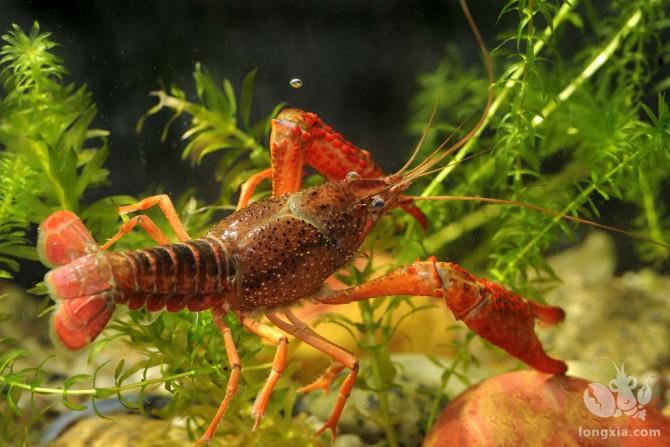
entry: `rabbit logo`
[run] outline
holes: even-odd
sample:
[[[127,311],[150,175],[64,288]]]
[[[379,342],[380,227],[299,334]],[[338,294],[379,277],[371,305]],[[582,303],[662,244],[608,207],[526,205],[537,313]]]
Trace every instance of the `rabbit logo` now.
[[[637,386],[637,379],[632,376],[627,376],[622,362],[620,369],[615,366],[616,372],[616,377],[609,382],[607,387],[599,383],[594,382],[589,384],[584,392],[583,397],[584,403],[588,410],[595,415],[604,418],[621,416],[621,414],[645,420],[646,411],[643,407],[651,400],[652,393],[651,388],[647,385],[640,387],[634,395],[634,391]]]

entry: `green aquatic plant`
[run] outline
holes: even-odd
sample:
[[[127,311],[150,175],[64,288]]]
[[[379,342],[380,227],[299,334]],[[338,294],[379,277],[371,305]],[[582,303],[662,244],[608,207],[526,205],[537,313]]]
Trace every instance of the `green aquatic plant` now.
[[[1,37],[5,44],[0,51],[0,62],[3,93],[0,99],[0,229],[0,276],[8,276],[10,271],[18,268],[17,259],[36,260],[36,252],[26,240],[25,231],[29,224],[39,222],[53,210],[59,208],[80,211],[80,199],[88,188],[105,183],[108,173],[102,166],[108,154],[107,131],[89,128],[97,111],[86,86],[77,87],[63,82],[66,71],[60,58],[51,52],[55,44],[50,39],[49,33],[41,33],[36,22],[28,35],[15,25],[11,32]]]
[[[155,91],[151,94],[158,98],[158,102],[138,123],[138,131],[141,129],[146,118],[165,109],[173,111],[173,115],[165,125],[161,138],[165,140],[168,136],[168,131],[177,118],[186,116],[189,121],[188,129],[180,137],[187,142],[182,154],[184,159],[190,159],[193,164],[200,164],[205,157],[211,154],[218,154],[216,177],[221,184],[220,205],[230,206],[242,183],[254,173],[270,165],[269,152],[264,143],[269,131],[270,120],[284,105],[279,103],[267,117],[255,123],[250,123],[251,108],[256,69],[247,74],[243,82],[239,102],[237,101],[230,81],[224,80],[221,87],[201,63],[197,63],[193,74],[196,92],[196,101],[188,100],[183,89],[175,85],[168,90]]]
[[[486,126],[453,157],[453,162],[420,188],[422,195],[465,195],[504,198],[548,207],[567,215],[599,218],[599,210],[611,199],[632,204],[641,217],[626,225],[636,231],[666,245],[670,238],[670,216],[663,200],[670,164],[667,100],[660,91],[652,104],[644,104],[658,79],[654,77],[668,49],[659,40],[660,33],[668,26],[667,11],[658,1],[615,2],[599,12],[587,1],[580,12],[579,2],[509,2],[500,14],[518,14],[519,24],[492,53],[501,73],[495,84],[496,97],[485,118]],[[487,271],[497,280],[525,293],[536,294],[528,273],[534,270],[533,283],[553,278],[545,260],[547,251],[562,242],[575,231],[563,219],[516,207],[497,207],[482,203],[426,205],[437,231],[426,239],[425,246],[432,254],[443,252]],[[441,107],[425,146],[434,147],[439,139],[453,130],[447,123],[457,123],[479,107],[472,100],[483,96],[482,74],[463,69],[459,55],[453,48],[438,70],[420,77],[421,91],[415,99],[411,130],[421,132],[436,99],[459,107]],[[645,260],[663,263],[670,259],[668,249],[642,241],[637,246]],[[579,50],[564,50],[564,41],[579,31]],[[488,152],[459,164],[460,160],[483,149]],[[469,247],[467,257],[457,256],[464,244]],[[468,89],[447,88],[452,85],[470,85]]]

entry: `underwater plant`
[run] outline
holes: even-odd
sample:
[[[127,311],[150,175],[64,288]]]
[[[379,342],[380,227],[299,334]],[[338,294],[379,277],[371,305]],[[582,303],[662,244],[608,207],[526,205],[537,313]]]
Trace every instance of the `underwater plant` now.
[[[49,34],[41,32],[36,21],[28,35],[17,26],[1,37],[5,44],[0,51],[1,76],[3,92],[0,102],[0,228],[0,277],[9,278],[19,267],[19,260],[37,260],[33,241],[29,241],[26,234],[30,226],[39,222],[55,209],[83,210],[79,201],[88,188],[105,183],[108,172],[102,167],[107,156],[107,131],[89,128],[97,111],[86,86],[77,87],[63,82],[66,71],[62,61],[52,51],[54,45]],[[13,380],[23,381],[25,374],[37,374],[38,369],[24,370],[20,375],[12,371],[12,366],[17,359],[27,355],[27,349],[20,347],[20,342],[9,338],[1,338],[0,360],[3,388],[0,404],[0,439],[27,442],[28,425],[18,424],[20,412],[17,405],[21,391],[11,387]],[[40,418],[40,410],[27,417],[35,420]],[[2,321],[7,322],[12,316],[3,314]],[[97,148],[88,145],[100,144]]]
[[[668,48],[659,37],[669,22],[661,1],[612,2],[605,11],[574,1],[509,1],[500,14],[517,16],[519,25],[506,36],[492,54],[501,74],[495,85],[496,99],[485,118],[486,125],[441,171],[414,186],[417,194],[497,197],[550,207],[564,214],[597,217],[608,199],[631,204],[629,227],[660,242],[670,241],[670,218],[666,202],[670,162],[670,114],[663,92],[669,81],[658,77],[659,61],[666,61]],[[96,113],[87,90],[62,85],[64,67],[51,50],[53,43],[36,27],[28,37],[18,29],[9,34],[2,52],[4,95],[1,108],[0,211],[0,254],[6,276],[17,267],[16,259],[37,259],[25,231],[57,207],[81,212],[99,240],[114,233],[119,223],[113,205],[132,202],[130,198],[102,201],[85,208],[81,199],[87,188],[105,182],[106,132],[87,129]],[[0,355],[3,421],[18,421],[19,400],[35,393],[58,394],[74,410],[82,407],[72,396],[83,395],[94,399],[148,389],[159,384],[174,396],[162,416],[185,416],[192,432],[197,434],[222,398],[229,373],[220,335],[209,316],[189,313],[161,314],[156,319],[139,310],[118,318],[92,351],[98,353],[115,340],[126,340],[145,360],[115,365],[115,388],[95,387],[96,373],[71,377],[62,387],[45,387],[39,369],[14,370],[14,361],[27,352],[11,341]],[[431,225],[426,235],[407,216],[399,215],[382,223],[363,250],[372,254],[363,267],[349,269],[341,278],[352,285],[379,274],[372,261],[376,253],[390,253],[394,266],[431,255],[452,259],[475,270],[486,270],[498,281],[537,299],[555,277],[545,262],[546,254],[567,244],[575,229],[564,220],[519,207],[504,207],[476,202],[449,203],[419,202]],[[200,64],[195,69],[197,99],[191,100],[177,87],[155,93],[160,102],[149,114],[168,108],[191,119],[183,155],[195,163],[215,157],[221,197],[204,209],[188,195],[176,204],[192,234],[199,234],[212,222],[215,209],[230,208],[239,184],[269,164],[269,154],[264,143],[269,119],[249,123],[254,71],[245,79],[239,101],[227,80],[222,89]],[[446,134],[467,132],[469,125],[455,126],[480,108],[487,88],[483,71],[465,67],[457,50],[452,49],[434,73],[422,74],[410,121],[410,132],[421,135],[438,97],[437,115],[423,145],[425,153],[436,147]],[[422,309],[416,306],[409,314],[398,315],[401,298],[359,303],[361,322],[330,314],[322,320],[348,327],[361,349],[370,353],[370,368],[363,370],[356,385],[377,391],[381,405],[372,417],[384,429],[387,445],[399,445],[399,436],[386,397],[393,388],[396,371],[387,346],[399,320]],[[245,368],[245,383],[219,436],[248,431],[248,407],[269,367],[260,343],[229,319]],[[288,370],[278,388],[282,408],[270,406],[270,431],[247,435],[246,443],[261,442],[253,436],[278,436],[281,426],[290,426],[294,387]],[[444,364],[443,387],[452,376],[468,382],[468,368],[476,362],[467,349],[468,335],[456,344],[459,354],[451,364]],[[642,241],[636,247],[644,261],[667,266],[668,250]],[[563,47],[562,42],[581,30],[578,52]],[[160,378],[131,381],[132,375],[158,369]],[[88,138],[101,138],[102,146],[96,150],[83,149]],[[147,238],[135,235],[123,247],[140,246]],[[649,90],[659,91],[653,103],[645,104]],[[30,176],[45,176],[47,184],[30,182]],[[2,436],[17,436],[7,422]],[[435,396],[433,419],[444,397]],[[141,403],[125,400],[127,406],[141,409]],[[59,101],[43,99],[50,94]]]
[[[89,188],[101,185],[106,181],[108,173],[102,166],[108,154],[106,130],[89,128],[97,111],[86,86],[77,87],[63,82],[66,70],[60,58],[51,51],[55,45],[50,39],[50,33],[41,33],[37,21],[28,36],[17,26],[1,38],[6,42],[0,51],[1,78],[4,93],[0,102],[0,167],[0,277],[7,277],[19,267],[16,259],[36,260],[33,242],[28,242],[25,232],[31,223],[38,223],[55,209],[67,209],[79,212],[85,212],[79,201]]]

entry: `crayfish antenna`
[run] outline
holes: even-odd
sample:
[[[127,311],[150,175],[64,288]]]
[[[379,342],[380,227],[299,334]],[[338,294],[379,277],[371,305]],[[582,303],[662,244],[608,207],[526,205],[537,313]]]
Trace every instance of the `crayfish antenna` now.
[[[552,216],[571,221],[591,226],[597,228],[621,234],[660,246],[670,250],[670,245],[655,240],[641,234],[629,231],[616,227],[603,224],[590,220],[574,216],[536,205],[512,200],[473,196],[404,196],[416,201],[420,200],[439,201],[472,201],[502,205],[506,205],[526,208]]]
[[[494,96],[493,87],[494,83],[493,64],[487,48],[467,5],[465,0],[460,0],[461,6],[484,57],[488,79],[490,84],[486,104],[478,122],[464,137],[445,150],[443,150],[452,138],[453,134],[449,135],[426,159],[407,173],[404,179],[410,182],[419,177],[426,174],[430,169],[463,146],[474,136],[478,133],[486,121]],[[400,169],[396,175],[402,174],[416,157],[421,144],[424,140],[428,130],[426,129],[417,147],[407,163]],[[435,113],[435,109],[431,118],[431,123]]]
[[[434,120],[437,111],[438,103],[438,98],[436,97],[434,105],[427,125],[422,133],[421,137],[410,157],[407,161],[394,175],[399,176],[413,163],[421,149]]]

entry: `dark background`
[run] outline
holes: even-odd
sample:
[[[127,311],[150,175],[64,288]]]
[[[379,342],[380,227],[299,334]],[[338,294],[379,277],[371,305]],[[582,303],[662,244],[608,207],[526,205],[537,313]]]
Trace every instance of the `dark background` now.
[[[420,73],[433,70],[445,54],[446,44],[459,45],[471,64],[483,64],[475,41],[457,1],[288,1],[276,2],[254,1],[36,1],[0,0],[0,29],[3,33],[15,22],[28,32],[34,19],[39,21],[42,30],[51,32],[75,84],[88,83],[100,112],[93,125],[111,131],[110,141],[111,153],[107,165],[111,172],[111,185],[103,194],[139,194],[158,183],[174,196],[188,187],[196,186],[204,197],[219,191],[209,166],[192,169],[180,157],[183,146],[178,126],[172,130],[168,143],[161,145],[159,134],[170,114],[149,118],[141,135],[134,132],[135,123],[156,102],[147,93],[175,83],[193,96],[192,72],[196,61],[202,62],[217,79],[229,78],[238,94],[243,77],[253,68],[258,67],[252,118],[266,116],[279,101],[317,113],[359,146],[369,148],[380,165],[388,170],[398,167],[415,142],[408,136],[409,102],[418,89],[416,79]],[[501,4],[493,2],[472,2],[473,13],[486,41],[493,45],[497,33],[512,23],[495,23]],[[297,76],[305,82],[301,89],[292,89],[288,81]],[[509,14],[505,21],[517,20]]]
[[[361,148],[368,148],[381,167],[388,172],[401,166],[416,140],[408,134],[407,124],[411,114],[410,100],[418,91],[417,76],[433,70],[446,54],[447,45],[456,45],[469,66],[484,68],[478,47],[457,0],[319,1],[245,1],[219,0],[169,1],[50,1],[0,0],[0,32],[4,33],[16,22],[28,33],[35,19],[60,45],[57,51],[72,74],[67,81],[88,84],[100,112],[93,126],[111,131],[109,167],[111,184],[87,197],[87,201],[114,194],[145,195],[159,186],[174,197],[190,187],[197,187],[199,196],[210,201],[220,192],[213,174],[213,162],[194,168],[180,158],[184,144],[178,124],[172,128],[167,143],[160,143],[160,133],[170,114],[149,117],[141,134],[134,132],[138,119],[157,102],[148,93],[175,83],[194,98],[192,74],[195,62],[202,62],[217,79],[229,78],[238,94],[245,74],[258,67],[251,121],[269,114],[275,105],[282,102],[317,113]],[[502,32],[515,28],[519,18],[513,13],[497,18],[504,3],[498,0],[470,0],[471,11],[489,47],[495,47]],[[630,229],[636,206],[619,202],[600,203],[599,222]],[[615,234],[619,248],[619,272],[640,267],[640,259],[633,255],[633,239]],[[572,26],[573,39],[562,39],[561,52],[571,52],[570,45],[580,45],[580,32]],[[294,90],[288,83],[295,76],[303,80],[303,88]],[[655,109],[656,92],[650,90],[645,101]],[[670,75],[670,64],[664,65],[657,79]],[[595,10],[606,9],[607,2],[594,1]]]

